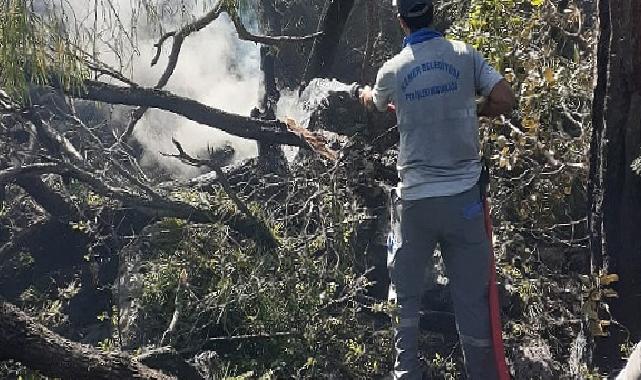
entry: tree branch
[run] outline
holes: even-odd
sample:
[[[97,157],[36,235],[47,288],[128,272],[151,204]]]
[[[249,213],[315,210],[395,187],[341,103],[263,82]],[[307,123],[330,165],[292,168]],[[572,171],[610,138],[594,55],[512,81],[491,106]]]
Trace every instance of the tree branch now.
[[[64,197],[52,189],[40,178],[36,176],[20,176],[16,178],[16,184],[22,188],[27,194],[47,212],[53,217],[61,221],[66,222],[70,220],[78,220],[81,214],[72,202],[68,202]]]
[[[18,176],[50,174],[66,175],[79,181],[90,187],[96,194],[121,202],[127,207],[133,208],[151,217],[172,217],[200,223],[214,223],[219,222],[227,225],[234,230],[269,247],[274,247],[276,243],[273,236],[265,226],[254,219],[240,214],[213,209],[205,211],[185,203],[164,198],[158,199],[148,199],[123,189],[112,187],[106,184],[102,180],[87,172],[68,163],[40,163],[13,167],[0,171],[0,185],[15,180]]]
[[[154,87],[154,89],[160,89],[164,88],[173,74],[177,65],[180,52],[184,41],[189,35],[202,29],[208,25],[220,15],[223,9],[221,0],[215,7],[201,18],[192,23],[187,25],[177,32],[170,32],[162,36],[160,40],[155,46],[158,49],[156,55],[152,61],[152,67],[156,64],[160,56],[163,43],[170,37],[174,37],[172,48],[169,56],[167,65],[163,73]],[[136,125],[150,107],[142,107],[138,108],[132,112],[131,120],[128,124],[127,128],[119,140],[126,141],[130,138]]]
[[[159,371],[150,368],[121,353],[104,353],[90,346],[72,342],[52,332],[21,311],[16,307],[5,302],[0,302],[0,359],[14,359],[32,369],[39,370],[48,375],[56,377],[78,379],[154,379],[163,380],[172,378]]]
[[[176,31],[173,31],[166,33],[162,36],[158,42],[153,45],[156,49],[156,53],[151,62],[151,66],[155,66],[158,62],[161,54],[162,52],[162,48],[164,44],[165,41],[171,37],[175,36],[177,32]]]
[[[235,9],[227,9],[224,2],[220,1],[216,7],[199,19],[177,31],[165,33],[155,45],[156,53],[151,63],[152,67],[158,63],[162,50],[162,48],[166,40],[173,37],[173,43],[166,68],[154,88],[159,89],[164,88],[173,74],[177,65],[180,52],[185,39],[190,35],[201,30],[210,24],[224,12],[229,15],[236,29],[239,39],[270,45],[279,45],[287,43],[295,43],[310,40],[320,36],[323,32],[319,32],[305,36],[272,36],[254,35],[247,31]],[[141,107],[134,111],[126,130],[121,137],[119,141],[127,141],[131,136],[136,125],[149,108]]]
[[[238,38],[242,40],[249,41],[266,45],[274,45],[278,46],[289,43],[298,43],[311,40],[323,35],[324,31],[320,31],[304,36],[276,36],[256,35],[249,32],[245,27],[237,12],[226,12],[229,14],[238,34]]]
[[[10,167],[0,171],[0,185],[3,185],[14,180],[19,176],[30,175],[38,175],[50,173],[65,174],[65,171],[62,165],[55,163],[37,163],[35,164]]]
[[[38,135],[38,140],[49,152],[57,157],[65,157],[76,163],[83,163],[84,161],[82,156],[69,140],[52,127],[46,122],[42,118],[38,111],[29,110],[23,114],[34,126]],[[42,112],[50,112],[41,108]]]
[[[268,226],[259,218],[250,211],[245,202],[241,201],[236,192],[232,187],[227,178],[227,177],[222,168],[215,160],[203,160],[195,158],[186,153],[182,146],[177,140],[173,139],[173,142],[179,153],[176,155],[164,155],[176,158],[189,165],[196,166],[206,166],[211,168],[215,171],[217,182],[220,184],[227,195],[241,212],[248,218],[254,221],[255,225],[261,230],[264,236],[271,236],[272,243],[275,247],[277,243]],[[210,157],[214,156],[214,152],[210,150]]]
[[[206,105],[192,99],[182,97],[167,91],[138,87],[136,88],[119,86],[95,81],[84,81],[84,88],[77,91],[71,95],[82,99],[116,104],[160,109],[177,114],[204,125],[216,128],[233,135],[249,139],[258,140],[278,144],[305,147],[309,146],[304,139],[289,131],[286,124],[279,121],[264,121],[225,112]],[[57,88],[64,89],[61,85],[52,81],[52,85]]]

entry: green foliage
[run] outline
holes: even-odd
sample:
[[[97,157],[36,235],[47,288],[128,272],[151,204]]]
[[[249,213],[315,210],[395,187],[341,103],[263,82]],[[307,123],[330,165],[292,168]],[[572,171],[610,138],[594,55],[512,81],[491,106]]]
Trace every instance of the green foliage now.
[[[578,10],[571,2],[568,11],[561,13],[548,1],[534,3],[529,1],[503,0],[473,0],[470,19],[453,27],[451,34],[476,46],[494,66],[499,68],[513,87],[518,99],[518,110],[506,120],[483,120],[482,135],[486,157],[490,159],[495,169],[494,174],[498,181],[493,188],[494,196],[501,198],[505,190],[506,201],[502,205],[501,215],[528,229],[552,227],[559,222],[560,217],[577,217],[576,212],[566,209],[574,204],[569,200],[585,193],[581,184],[585,183],[592,87],[592,70],[591,51],[579,51],[581,44],[550,32],[560,28],[573,29]]]
[[[111,352],[116,350],[116,346],[112,338],[106,338],[98,343],[98,348],[102,351],[106,353]]]
[[[7,379],[28,380],[42,380],[47,378],[37,371],[31,370],[25,367],[21,364],[16,362],[10,361],[0,362],[0,375]]]
[[[120,70],[131,69],[132,56],[139,54],[137,46],[138,29],[144,30],[151,35],[164,33],[163,23],[182,24],[193,21],[190,10],[200,5],[205,10],[214,6],[214,1],[194,1],[160,5],[156,0],[132,0],[129,4],[131,8],[130,19],[121,19],[125,16],[110,0],[98,2],[74,9],[70,3],[53,0],[0,0],[0,87],[17,100],[27,101],[27,91],[30,84],[41,85],[55,82],[67,90],[81,89],[83,81],[90,76],[90,66],[105,59],[99,57],[101,50],[114,57],[111,61],[116,61]],[[248,8],[246,0],[225,0],[242,9]]]
[[[516,363],[521,348],[531,341],[546,342],[558,362],[550,363],[551,369],[557,375],[578,374],[582,369],[567,367],[569,352],[547,337],[572,341],[582,331],[581,308],[583,287],[576,272],[588,271],[586,184],[592,86],[591,35],[580,30],[584,18],[575,2],[569,1],[567,9],[558,9],[554,2],[547,0],[472,0],[470,18],[454,25],[450,32],[452,36],[470,43],[482,53],[494,67],[498,68],[513,88],[518,100],[518,109],[505,119],[481,120],[481,133],[485,155],[493,167],[493,182],[491,188],[499,272],[510,299],[513,312],[506,324],[508,352],[513,346]],[[578,38],[570,38],[564,31],[574,32],[579,29]],[[538,375],[517,373],[518,378]]]
[[[33,11],[33,4],[26,0],[2,0],[0,4],[0,86],[18,99],[24,100],[28,83],[41,84],[48,83],[52,80],[59,81],[64,88],[71,89],[79,86],[86,73],[85,66],[78,57],[79,53],[68,33],[63,19],[55,17],[46,18]]]
[[[258,247],[250,240],[238,240],[225,225],[196,226],[164,220],[159,229],[165,232],[148,248],[155,253],[155,259],[147,263],[144,270],[142,304],[146,315],[145,326],[149,336],[159,337],[165,331],[176,309],[181,313],[171,344],[180,350],[196,347],[216,350],[232,375],[253,373],[250,377],[280,378],[289,377],[317,378],[332,375],[344,378],[369,378],[389,371],[392,343],[387,319],[382,313],[384,306],[375,304],[365,293],[372,283],[364,276],[364,257],[357,243],[358,232],[363,222],[361,207],[355,199],[336,178],[325,175],[313,182],[297,184],[302,200],[307,189],[318,187],[319,195],[310,214],[300,212],[300,221],[291,217],[281,220],[276,211],[263,204],[261,214],[269,221],[282,244],[277,250],[267,251]],[[308,232],[300,234],[305,225]]]

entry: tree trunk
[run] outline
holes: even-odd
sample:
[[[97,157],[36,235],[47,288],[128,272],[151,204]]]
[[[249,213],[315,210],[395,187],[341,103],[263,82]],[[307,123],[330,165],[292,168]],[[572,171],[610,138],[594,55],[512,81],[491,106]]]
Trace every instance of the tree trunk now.
[[[275,57],[276,53],[274,49],[268,46],[263,46],[260,51],[261,53],[261,69],[264,75],[263,81],[264,89],[263,99],[261,101],[261,107],[264,113],[261,115],[264,120],[272,121],[276,120],[277,105],[280,95],[276,81],[275,67],[276,61]],[[263,174],[275,173],[284,174],[286,170],[287,165],[284,153],[282,149],[279,145],[267,142],[257,141],[258,151],[259,168]],[[275,33],[272,29],[267,33]]]
[[[47,375],[68,379],[172,379],[161,372],[145,366],[123,354],[104,353],[90,346],[72,342],[50,331],[22,312],[13,305],[0,301],[0,360],[14,359],[30,368],[38,370]]]
[[[590,161],[591,165],[589,186],[591,209],[590,221],[593,270],[619,274],[620,281],[613,286],[620,296],[609,303],[612,317],[625,328],[610,327],[611,336],[606,338],[596,338],[595,364],[604,370],[621,365],[621,352],[618,345],[629,339],[637,342],[641,337],[641,241],[638,235],[641,222],[641,179],[631,168],[632,161],[641,154],[641,53],[641,23],[637,22],[641,15],[641,3],[637,0],[599,0],[599,41],[597,51],[597,67],[593,114],[593,130]]]
[[[337,49],[351,11],[354,6],[354,0],[328,0],[327,5],[321,18],[318,30],[325,33],[314,41],[308,64],[304,75],[304,79],[307,83],[312,79],[318,77],[327,77],[330,73]]]

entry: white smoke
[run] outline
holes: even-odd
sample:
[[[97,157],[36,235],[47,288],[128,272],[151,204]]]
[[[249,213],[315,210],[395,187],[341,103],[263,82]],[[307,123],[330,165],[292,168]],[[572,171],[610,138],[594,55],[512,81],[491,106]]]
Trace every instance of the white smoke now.
[[[259,46],[253,43],[239,40],[234,27],[225,13],[204,29],[188,37],[183,44],[177,66],[169,82],[165,88],[179,95],[192,98],[210,106],[241,115],[248,115],[251,109],[258,104],[261,78]],[[228,141],[236,150],[236,160],[244,159],[257,155],[256,142],[228,135],[222,131],[201,125],[170,113],[157,110],[149,110],[136,128],[134,135],[144,147],[143,165],[157,163],[178,178],[192,177],[200,173],[199,169],[187,166],[172,158],[163,157],[160,153],[175,153],[172,137],[177,139],[189,153],[196,155],[205,153],[208,146],[216,147]],[[106,42],[120,40],[126,42],[133,41],[137,51],[124,59],[122,54],[113,53],[113,46],[103,42],[98,44],[99,58],[107,63],[117,67],[125,65],[133,80],[145,86],[154,86],[164,71],[172,43],[171,38],[166,41],[159,62],[152,68],[150,64],[156,51],[154,45],[159,38],[152,24],[141,13],[135,0],[111,0],[113,7],[119,18],[99,16],[98,23],[101,39]],[[197,2],[190,6],[177,13],[163,18],[165,31],[176,30],[189,21],[201,16],[213,4]],[[89,29],[93,28],[93,1],[70,0],[76,20]],[[114,37],[114,27],[119,22],[129,33],[118,32]],[[173,2],[167,1],[158,8],[168,7]],[[179,5],[186,2],[175,2]]]
[[[179,95],[193,98],[203,103],[226,111],[243,115],[248,115],[250,111],[258,102],[261,77],[259,48],[254,44],[238,40],[233,26],[227,17],[223,15],[211,25],[197,34],[190,36],[183,45],[177,67],[166,88]],[[171,137],[180,141],[188,152],[203,152],[208,145],[215,147],[229,141],[236,150],[236,160],[256,156],[257,150],[255,142],[229,135],[219,130],[207,127],[166,112],[155,110],[150,110],[135,131],[135,136],[143,145],[147,153],[143,159],[143,165],[150,160],[156,161],[170,170],[178,177],[186,177],[198,174],[197,169],[186,167],[176,160],[161,156],[159,152],[175,152]],[[153,46],[154,41],[140,44],[148,47],[146,54],[141,50],[141,55],[136,60],[133,79],[148,85],[153,85],[164,69],[167,58],[166,54],[152,70],[148,67],[154,53]]]

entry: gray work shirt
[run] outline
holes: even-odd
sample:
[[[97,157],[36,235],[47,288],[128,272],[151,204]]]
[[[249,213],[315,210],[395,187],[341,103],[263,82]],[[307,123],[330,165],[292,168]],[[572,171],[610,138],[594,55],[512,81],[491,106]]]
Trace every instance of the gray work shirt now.
[[[378,74],[374,92],[374,102],[379,110],[384,111],[390,101],[395,104],[400,136],[400,150],[397,164],[400,180],[398,188],[402,200],[410,200],[458,194],[470,189],[477,183],[481,172],[479,132],[475,98],[477,94],[488,96],[492,89],[502,78],[473,47],[462,42],[448,40],[444,38],[436,38],[421,43],[407,46],[397,55],[384,64]]]

